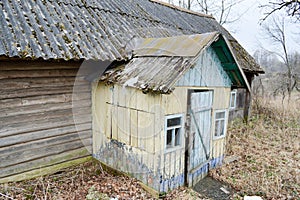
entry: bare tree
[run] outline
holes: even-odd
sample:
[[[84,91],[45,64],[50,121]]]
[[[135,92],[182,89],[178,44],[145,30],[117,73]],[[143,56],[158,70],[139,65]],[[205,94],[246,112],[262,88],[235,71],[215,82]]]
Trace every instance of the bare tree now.
[[[300,0],[279,0],[270,2],[269,3],[268,5],[263,5],[260,7],[267,7],[268,9],[268,11],[263,19],[264,20],[268,18],[272,14],[281,10],[285,10],[288,16],[295,17],[297,21],[300,21]]]
[[[264,26],[265,31],[267,35],[273,43],[275,45],[279,45],[277,46],[281,49],[278,51],[269,51],[275,54],[280,58],[281,58],[285,71],[278,74],[277,82],[280,83],[278,87],[278,88],[275,89],[274,94],[276,94],[281,93],[283,96],[283,100],[287,94],[289,102],[291,95],[294,89],[297,89],[299,80],[298,74],[296,73],[298,66],[299,60],[293,60],[294,58],[293,53],[290,54],[288,51],[287,42],[287,37],[285,29],[285,19],[283,18],[275,18],[273,17],[271,21],[268,23],[269,24]]]
[[[218,21],[221,25],[226,24],[232,23],[240,19],[245,12],[241,14],[234,16],[232,14],[232,8],[246,0],[222,0],[218,1],[204,0],[179,0],[175,1],[171,0],[168,0],[168,4],[169,3],[191,10],[203,12],[203,13],[213,15]]]

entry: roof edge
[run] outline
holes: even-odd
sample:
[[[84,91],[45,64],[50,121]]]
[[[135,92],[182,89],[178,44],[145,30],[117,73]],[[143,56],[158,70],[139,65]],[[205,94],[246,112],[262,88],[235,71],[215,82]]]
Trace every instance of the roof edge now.
[[[232,47],[229,41],[226,37],[221,34],[220,34],[223,39],[225,42],[229,50],[233,57],[235,62],[236,62],[237,67],[243,78],[245,82],[247,90],[251,93],[251,88],[249,83],[243,70],[238,62],[238,61],[234,53],[233,52]]]
[[[184,12],[191,14],[197,15],[198,16],[210,18],[215,19],[212,15],[208,15],[208,14],[201,13],[194,11],[190,10],[174,5],[164,2],[163,2],[159,0],[148,0],[151,2],[155,3],[168,7]]]

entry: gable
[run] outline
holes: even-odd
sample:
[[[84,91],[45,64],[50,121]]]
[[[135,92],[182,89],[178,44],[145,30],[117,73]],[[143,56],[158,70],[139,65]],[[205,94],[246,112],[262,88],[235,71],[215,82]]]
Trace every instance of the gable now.
[[[212,47],[209,47],[201,53],[196,62],[194,67],[189,69],[178,81],[176,85],[177,86],[191,86],[212,87],[230,87],[232,83],[229,76],[228,75],[224,70],[222,66],[221,62],[216,53]]]

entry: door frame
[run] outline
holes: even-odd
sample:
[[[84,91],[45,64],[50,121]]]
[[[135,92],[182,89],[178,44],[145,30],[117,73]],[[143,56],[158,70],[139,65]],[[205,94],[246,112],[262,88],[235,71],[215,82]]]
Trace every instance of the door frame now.
[[[188,171],[189,161],[190,152],[189,150],[190,132],[191,120],[191,115],[189,111],[191,108],[191,99],[192,93],[201,92],[207,92],[212,91],[214,97],[214,90],[212,89],[188,89],[187,94],[187,110],[185,124],[185,142],[184,140],[185,145],[185,149],[184,164],[184,181],[185,185],[189,185],[188,181],[188,177],[189,169]],[[213,115],[211,119],[211,125],[213,122]],[[212,96],[212,104],[214,100],[214,99]]]

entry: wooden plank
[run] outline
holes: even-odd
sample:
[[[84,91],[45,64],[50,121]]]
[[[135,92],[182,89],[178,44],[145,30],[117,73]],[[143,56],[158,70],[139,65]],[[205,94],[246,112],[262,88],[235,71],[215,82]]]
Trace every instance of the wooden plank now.
[[[76,166],[82,163],[88,162],[88,161],[92,160],[92,156],[85,156],[83,157],[82,157],[70,160],[66,160],[65,162],[52,165],[44,167],[41,167],[37,169],[34,169],[30,171],[23,172],[3,178],[0,178],[0,183],[14,182],[21,181],[38,177],[43,176],[48,174],[52,174],[61,170],[65,168],[68,168],[72,166]],[[78,150],[78,155],[82,154],[82,150]],[[72,152],[72,154],[76,154],[74,153]]]
[[[137,91],[136,94],[137,101],[136,102],[136,109],[141,110],[147,112],[149,112],[149,106],[148,99],[148,95],[145,94],[140,91]]]
[[[89,153],[85,147],[80,147],[82,148],[73,149],[69,151],[54,155],[37,159],[22,163],[16,164],[12,166],[4,168],[0,168],[1,169],[0,180],[3,181],[9,179],[9,176],[15,175],[19,174],[23,172],[29,172],[32,170],[39,170],[43,171],[42,168],[51,166],[72,160],[76,159],[90,156]]]
[[[128,101],[129,105],[128,107],[135,109],[137,109],[137,102],[138,100],[137,95],[138,91],[139,90],[135,89],[130,88],[130,96]]]
[[[22,153],[26,150],[28,150],[42,148],[53,145],[76,140],[80,139],[83,140],[88,138],[92,138],[92,134],[90,129],[88,129],[88,130],[72,132],[63,134],[64,133],[58,134],[54,137],[50,137],[36,140],[27,142],[25,141],[21,143],[8,146],[0,148],[0,157],[3,157],[15,154]]]
[[[72,86],[56,87],[35,88],[19,89],[8,91],[2,91],[0,94],[0,100],[3,99],[8,99],[26,97],[31,97],[45,95],[50,95],[59,94],[72,93],[73,91],[73,84]],[[83,92],[90,92],[90,90],[89,86],[85,85],[81,86],[77,86],[76,88],[76,92],[81,94]]]
[[[43,113],[51,111],[56,111],[72,109],[74,105],[79,105],[83,107],[84,108],[90,107],[91,105],[91,103],[89,99],[88,100],[78,101],[63,103],[59,103],[36,105],[25,106],[21,107],[13,108],[0,109],[0,113],[1,113],[6,117],[24,115],[28,115],[38,113],[44,112]]]
[[[84,107],[76,109],[76,112],[73,113],[73,109],[75,108],[60,110],[40,112],[29,114],[20,114],[16,116],[1,116],[0,119],[0,123],[2,127],[5,127],[7,125],[11,125],[26,122],[34,123],[35,120],[46,120],[63,116],[68,116],[75,117],[78,115],[86,114],[89,113],[90,115],[90,107],[88,106],[86,107]]]
[[[62,141],[62,143],[59,143],[54,145],[46,146],[42,148],[36,148],[32,147],[31,149],[22,151],[23,152],[14,152],[9,155],[3,155],[5,156],[0,155],[1,160],[0,167],[1,171],[7,171],[5,170],[11,168],[10,166],[16,165],[16,164],[25,162],[46,157],[50,157],[54,155],[60,154],[65,152],[74,150],[79,148],[84,147],[83,142],[86,140],[91,140],[91,138],[89,137],[83,140],[78,139],[78,138],[72,141]]]
[[[107,138],[111,139],[112,137],[112,105],[108,104],[104,105],[107,107],[105,125],[105,133]]]
[[[46,138],[56,137],[56,136],[68,134],[73,133],[79,134],[83,131],[91,131],[91,124],[89,123],[85,123],[83,124],[79,124],[75,126],[74,124],[64,126],[45,130],[33,131],[22,134],[20,134],[4,137],[1,138],[0,145],[0,150],[4,148],[1,148],[2,147],[11,147],[11,145],[16,144],[26,143],[27,142],[34,141]]]
[[[122,87],[118,85],[115,86],[119,89],[116,90],[117,93],[118,91],[118,105],[124,107],[125,107],[127,99],[126,100],[127,91],[127,87]]]
[[[44,95],[37,96],[31,97],[18,98],[8,99],[4,99],[0,100],[0,109],[7,108],[13,108],[32,105],[37,105],[51,103],[59,103],[76,101],[83,100],[90,100],[90,92],[84,92],[77,95],[73,95],[70,91],[69,93],[62,94]]]
[[[34,123],[30,123],[26,122],[18,123],[8,126],[1,126],[0,131],[0,137],[6,137],[11,135],[15,135],[23,133],[29,133],[29,132],[45,130],[60,127],[66,126],[74,124],[74,120],[72,116],[62,116],[54,118],[45,120],[41,120],[35,119]],[[80,120],[76,121],[77,126],[78,125],[84,123],[91,123],[91,117],[90,113],[85,115],[81,115]]]
[[[80,65],[81,65],[82,61],[58,61],[60,62],[54,61],[40,61],[28,62],[24,62],[24,60],[3,61],[2,61],[1,59],[0,66],[0,70],[15,71],[22,70],[20,71],[29,70],[38,70],[57,69],[79,69]]]
[[[126,108],[118,107],[118,115],[117,119],[118,129],[118,141],[119,141],[128,145],[130,144],[130,110]]]
[[[154,151],[154,142],[153,135],[155,131],[154,128],[154,114],[140,111],[138,111],[138,147],[142,149],[148,151],[146,152],[153,153]]]
[[[19,70],[17,74],[15,71],[1,71],[0,74],[0,81],[1,79],[20,78],[25,78],[44,77],[76,77],[77,73],[77,69],[50,69],[46,70],[25,70],[23,71]]]
[[[96,82],[92,84],[92,96],[93,102],[92,107],[92,111],[93,139],[93,152],[95,155],[104,144],[105,142],[105,126],[107,122],[106,119],[107,107],[105,101],[105,88],[103,87],[98,88],[98,82],[97,84]]]
[[[59,86],[74,85],[75,81],[75,77],[41,77],[35,78],[29,77],[31,78],[22,78],[4,79],[0,80],[1,89],[2,91],[11,90],[18,88],[22,89],[31,88],[45,87],[54,86]],[[77,78],[76,79],[76,84],[79,85],[83,85],[89,83],[81,79],[81,80]]]
[[[138,147],[138,114],[136,110],[132,110],[131,108],[130,113],[130,131],[131,135],[130,133],[131,138],[130,136],[131,141],[130,142],[131,146],[136,147]]]
[[[111,114],[111,123],[112,129],[111,127],[112,131],[112,139],[118,140],[118,111],[117,106],[111,106],[112,111]]]

